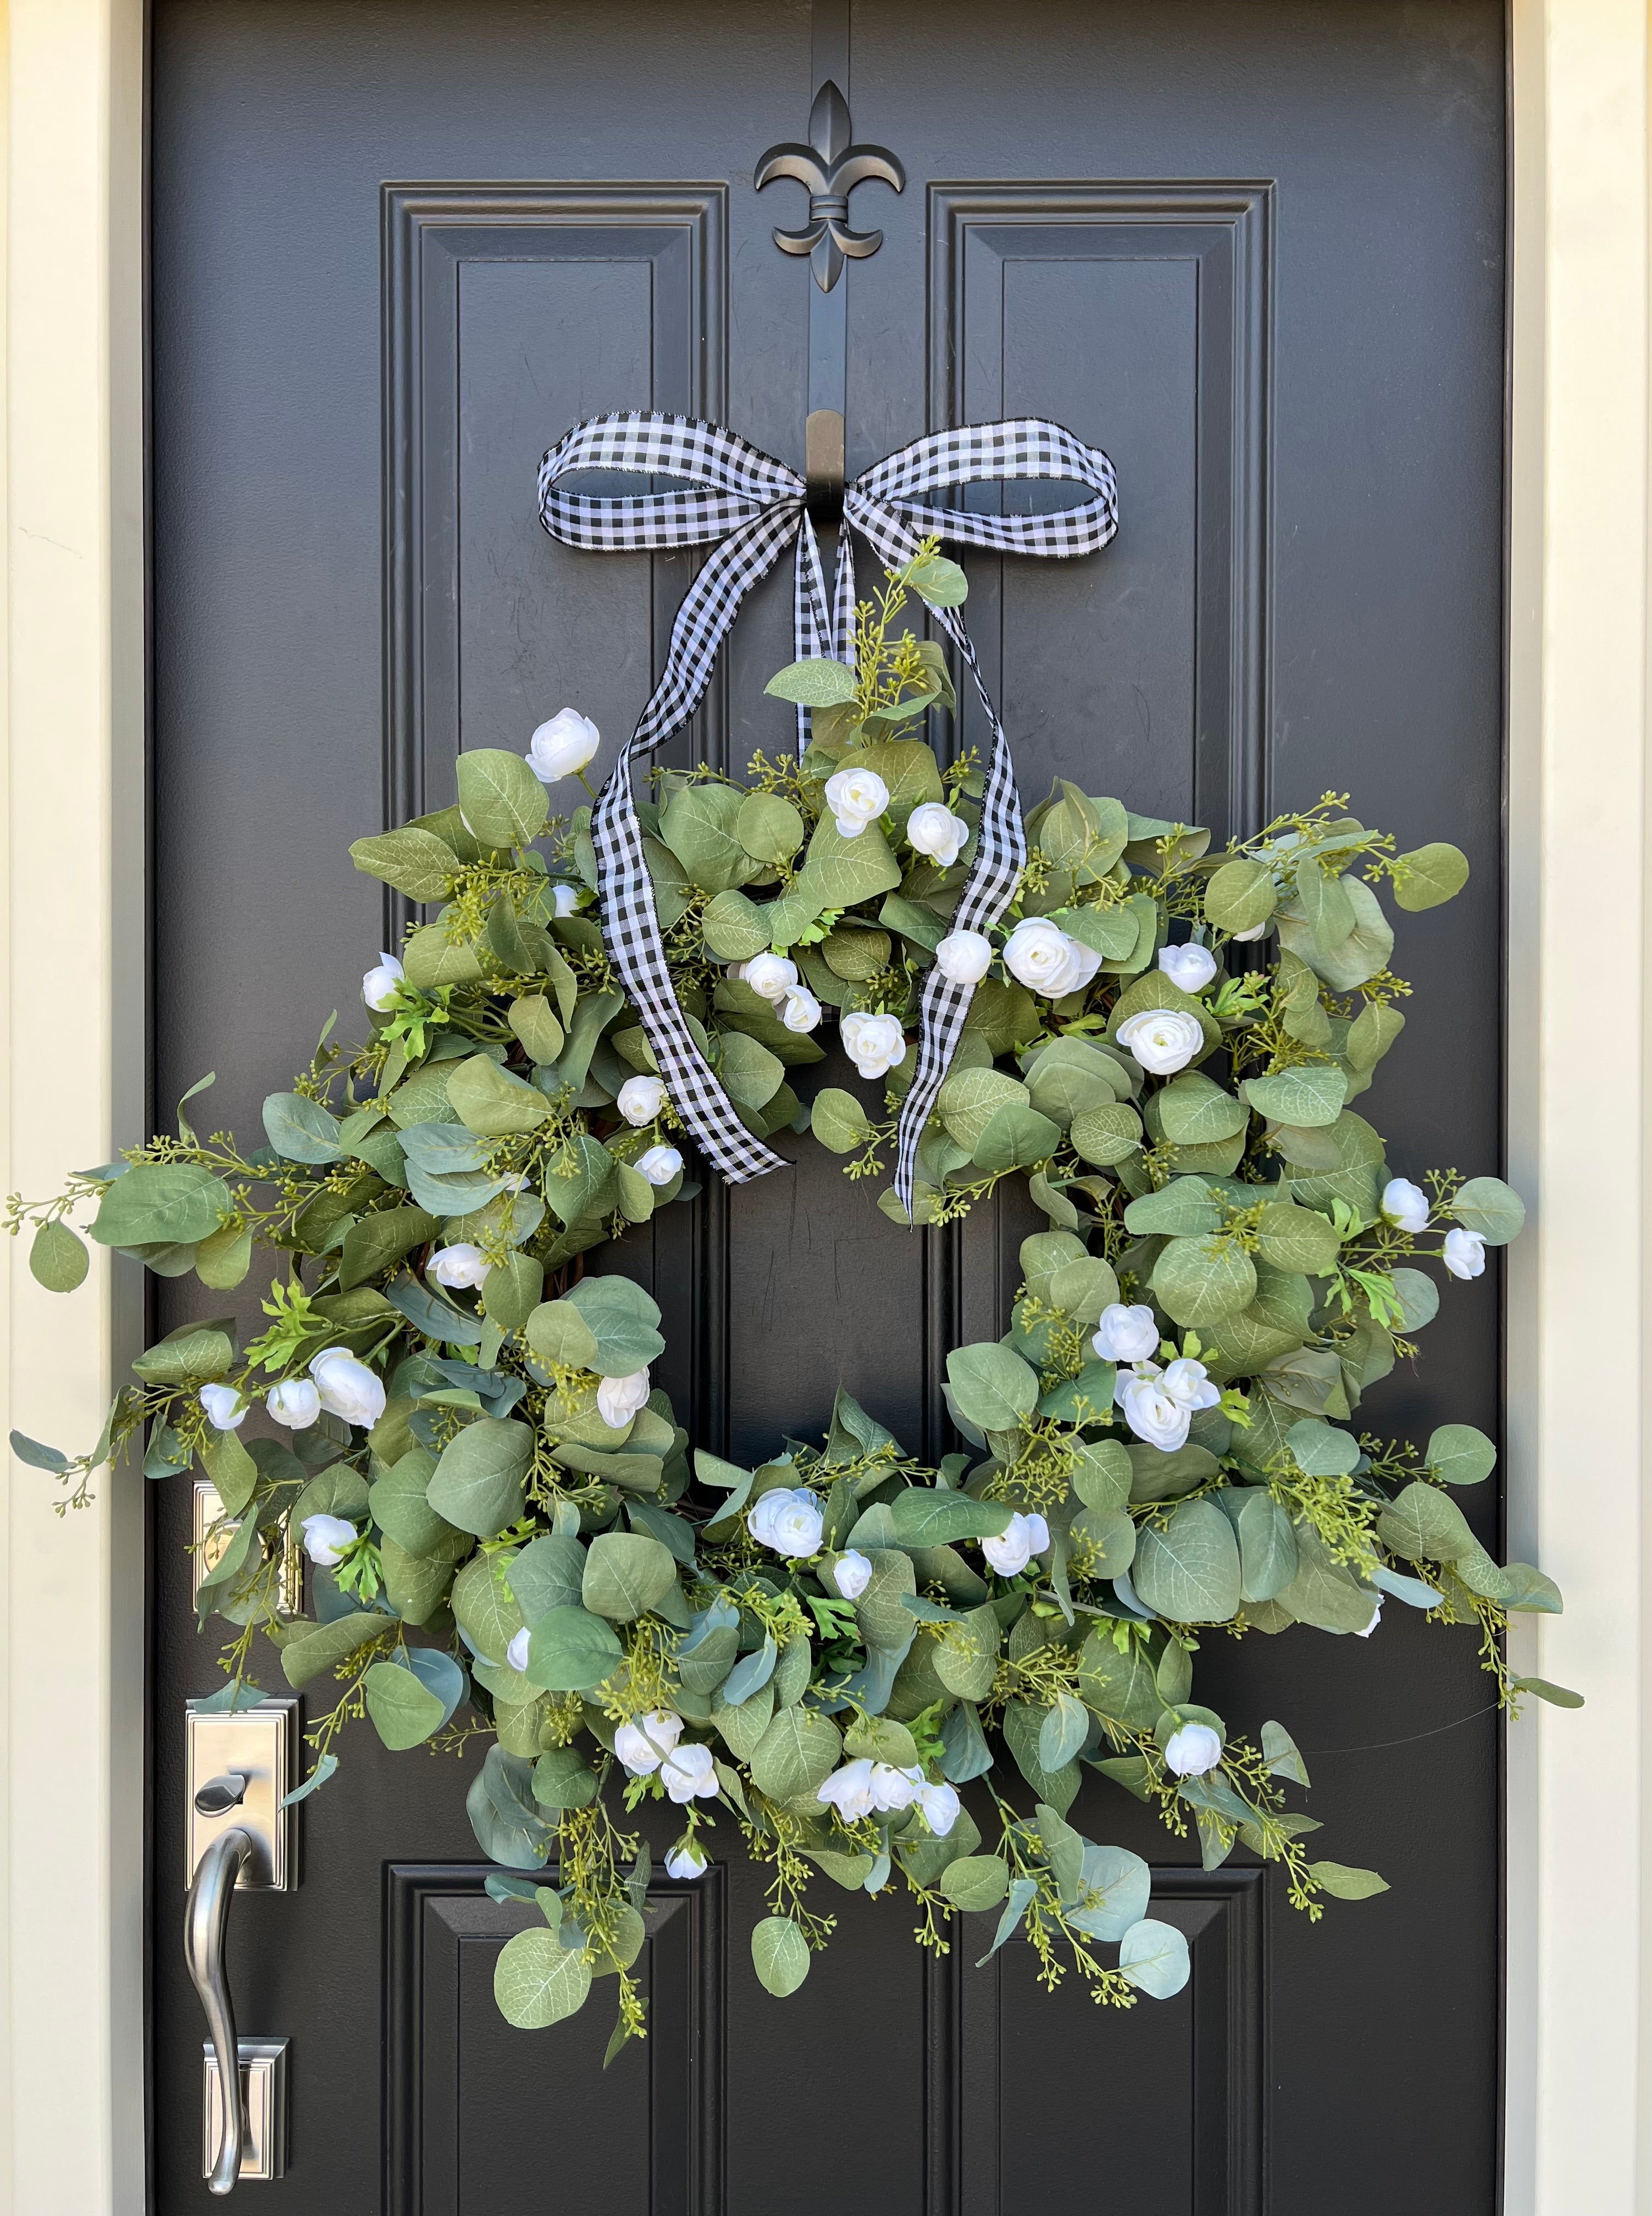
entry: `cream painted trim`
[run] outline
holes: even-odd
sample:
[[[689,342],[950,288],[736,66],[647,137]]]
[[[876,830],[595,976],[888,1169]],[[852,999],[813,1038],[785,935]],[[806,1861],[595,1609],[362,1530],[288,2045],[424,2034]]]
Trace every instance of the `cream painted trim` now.
[[[144,1065],[143,10],[140,0],[11,0],[4,15],[3,445],[0,466],[8,582],[0,641],[9,828],[4,854],[8,1082],[2,1107],[6,1188],[49,1193],[66,1162],[99,1162],[141,1134]],[[0,1826],[5,1990],[0,2014],[0,2201],[17,2216],[135,2216],[145,2206],[143,1953],[145,1639],[142,1499],[134,1486],[103,1480],[95,1506],[65,1524],[54,1517],[52,1481],[5,1457],[0,1536],[0,1720],[7,1790]],[[6,1423],[81,1450],[94,1438],[139,1325],[139,1289],[123,1264],[118,1287],[102,1262],[70,1302],[43,1294],[28,1275],[23,1242],[7,1241],[3,1379]],[[23,1080],[50,1062],[60,1074],[49,1093]]]

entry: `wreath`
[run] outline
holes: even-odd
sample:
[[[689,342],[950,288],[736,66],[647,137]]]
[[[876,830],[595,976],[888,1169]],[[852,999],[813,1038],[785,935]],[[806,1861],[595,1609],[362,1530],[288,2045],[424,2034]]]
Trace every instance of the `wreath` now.
[[[1507,1671],[1507,1615],[1561,1606],[1540,1571],[1488,1554],[1454,1498],[1490,1475],[1496,1450],[1474,1426],[1448,1423],[1420,1446],[1367,1430],[1356,1413],[1436,1313],[1445,1279],[1469,1282],[1522,1227],[1520,1200],[1497,1178],[1393,1174],[1382,1136],[1351,1107],[1404,1025],[1380,884],[1408,911],[1451,898],[1468,865],[1446,844],[1401,854],[1332,795],[1212,856],[1205,831],[1143,818],[1063,781],[1027,821],[1032,852],[1004,925],[989,936],[952,927],[977,822],[973,757],[941,766],[916,720],[953,704],[940,647],[891,631],[907,591],[961,599],[963,576],[929,546],[858,612],[856,662],[793,664],[767,689],[812,711],[800,760],[754,759],[746,777],[665,771],[638,812],[677,999],[700,1049],[752,1132],[805,1131],[875,1176],[910,1073],[909,1029],[929,965],[975,987],[964,1037],[922,1142],[914,1215],[940,1224],[1020,1175],[1051,1227],[1026,1239],[1007,1335],[949,1355],[946,1400],[966,1448],[926,1468],[844,1392],[825,1434],[747,1470],[694,1446],[650,1374],[663,1351],[656,1304],[624,1275],[583,1276],[586,1251],[693,1195],[674,1106],[604,950],[588,810],[552,820],[546,786],[592,759],[595,727],[568,710],[536,731],[529,755],[462,754],[455,804],[351,848],[356,865],[437,912],[363,979],[368,1036],[347,1048],[326,1031],[293,1088],[264,1102],[265,1146],[198,1134],[181,1102],[175,1131],[6,1213],[44,1286],[71,1292],[89,1268],[83,1238],[219,1291],[241,1285],[260,1246],[281,1257],[250,1341],[229,1320],[183,1325],[144,1352],[92,1450],[75,1458],[14,1433],[14,1450],[85,1503],[93,1471],[139,1445],[147,1477],[206,1471],[221,1504],[200,1591],[230,1630],[217,1708],[256,1702],[256,1642],[267,1640],[290,1687],[341,1687],[308,1732],[307,1796],[336,1772],[342,1727],[364,1714],[391,1749],[489,1743],[465,1797],[494,1898],[536,1902],[545,1920],[502,1948],[495,1990],[511,2023],[550,2025],[616,1978],[614,2052],[645,2028],[633,1967],[646,1932],[650,1852],[626,1820],[648,1798],[683,1813],[667,1869],[691,1881],[735,1835],[771,1875],[751,1959],[771,1993],[795,1991],[835,1922],[804,1896],[817,1874],[851,1891],[910,1893],[921,1944],[945,1952],[957,1912],[998,1912],[988,1953],[1022,1934],[1050,1987],[1075,1971],[1104,2004],[1174,1993],[1189,1973],[1185,1941],[1149,1914],[1148,1864],[1066,1820],[1087,1766],[1151,1807],[1214,1868],[1238,1845],[1281,1867],[1298,1909],[1384,1890],[1376,1872],[1308,1856],[1304,1760],[1279,1721],[1248,1738],[1193,1698],[1193,1658],[1206,1634],[1372,1634],[1389,1600],[1476,1631],[1501,1703],[1578,1696]],[[878,1105],[835,1086],[801,1104],[790,1073],[822,1057],[827,1010]],[[309,1556],[311,1613],[290,1610],[294,1549]]]

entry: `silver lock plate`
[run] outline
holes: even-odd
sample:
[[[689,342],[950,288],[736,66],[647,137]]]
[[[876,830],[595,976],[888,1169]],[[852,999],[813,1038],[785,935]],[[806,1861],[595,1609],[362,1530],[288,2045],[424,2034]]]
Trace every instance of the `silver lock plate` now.
[[[293,1811],[280,1805],[297,1782],[298,1701],[292,1696],[267,1700],[237,1713],[208,1710],[194,1702],[188,1705],[186,1721],[186,1887],[191,1882],[206,1846],[223,1831],[237,1826],[252,1837],[257,1851],[243,1863],[237,1884],[248,1889],[292,1890],[296,1885]],[[209,1782],[227,1776],[244,1776],[247,1786],[239,1801],[216,1814],[203,1814],[195,1805],[195,1796]]]
[[[246,2144],[238,2176],[243,2182],[280,2179],[285,2173],[287,2149],[287,2040],[243,2038],[237,2041],[240,2073],[248,2126]],[[203,2047],[203,2120],[202,2177],[210,2178],[223,2136],[225,2120],[221,2082],[215,2053],[209,2041]]]
[[[238,1519],[225,1518],[218,1489],[209,1478],[197,1476],[194,1481],[193,1508],[193,1596],[198,1603],[203,1581],[218,1565],[239,1527]],[[283,1613],[292,1616],[302,1612],[302,1558],[290,1530],[282,1549],[280,1573],[280,1604]]]

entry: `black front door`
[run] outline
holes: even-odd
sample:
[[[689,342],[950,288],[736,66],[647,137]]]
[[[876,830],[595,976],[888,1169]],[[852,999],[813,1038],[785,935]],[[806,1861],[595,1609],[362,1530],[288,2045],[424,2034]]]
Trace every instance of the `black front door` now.
[[[157,1102],[217,1068],[217,1119],[254,1132],[262,1095],[282,1087],[381,945],[379,889],[348,865],[349,840],[449,797],[459,746],[513,747],[566,701],[621,740],[645,700],[688,569],[683,557],[583,556],[548,542],[533,513],[539,454],[583,416],[650,406],[710,416],[799,465],[808,392],[808,268],[771,242],[804,218],[797,185],[753,192],[758,156],[804,130],[821,52],[841,53],[842,11],[806,0],[158,0],[153,15]],[[854,0],[846,85],[856,134],[899,154],[908,188],[863,187],[853,218],[885,242],[847,276],[849,471],[936,426],[1024,413],[1059,419],[1115,460],[1124,526],[1111,550],[1073,564],[972,560],[971,631],[1033,801],[1056,774],[1225,836],[1335,786],[1411,844],[1451,835],[1471,853],[1470,889],[1420,941],[1405,1068],[1451,1078],[1373,1119],[1415,1159],[1497,1159],[1504,72],[1495,0],[980,4],[926,9]],[[1499,1744],[1490,1719],[1425,1736],[1485,1705],[1469,1638],[1443,1659],[1415,1620],[1368,1647],[1302,1630],[1201,1658],[1216,1704],[1248,1725],[1285,1713],[1316,1771],[1316,1812],[1390,1880],[1390,1894],[1310,1929],[1242,1855],[1209,1875],[1122,1794],[1099,1820],[1156,1863],[1156,1907],[1193,1940],[1192,1985],[1123,2017],[1037,1990],[1024,1948],[926,1959],[897,1905],[837,1899],[838,1937],[791,2004],[757,1987],[744,1948],[758,1892],[743,1863],[674,1889],[650,1950],[652,2036],[604,2075],[595,2011],[543,2034],[512,2032],[494,2014],[490,1961],[513,1922],[485,1898],[462,1798],[473,1763],[388,1754],[358,1731],[341,1777],[305,1807],[302,1887],[236,1904],[231,1959],[243,2029],[292,2039],[293,2158],[286,2182],[243,2189],[326,2216],[566,2207],[608,2212],[805,2212],[1144,2210],[1156,2216],[1490,2211],[1497,2166]],[[897,1230],[815,1145],[788,1173],[667,1212],[600,1259],[645,1282],[664,1309],[669,1385],[702,1446],[751,1460],[847,1388],[927,1458],[946,1451],[939,1357],[1003,1328],[1024,1201],[937,1234]],[[188,1602],[187,1487],[155,1487],[154,2205],[168,2214],[210,2205],[199,2176],[201,2021],[177,1958],[183,1702],[219,1682]],[[744,612],[690,749],[738,765],[786,731],[761,684],[791,655],[789,578],[778,574]],[[1437,1326],[1425,1379],[1390,1382],[1384,1420],[1421,1434],[1446,1413],[1495,1430],[1496,1323],[1489,1299]]]

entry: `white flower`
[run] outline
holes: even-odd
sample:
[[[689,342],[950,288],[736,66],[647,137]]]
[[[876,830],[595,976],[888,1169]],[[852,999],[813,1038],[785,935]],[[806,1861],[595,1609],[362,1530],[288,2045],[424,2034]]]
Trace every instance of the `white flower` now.
[[[321,1408],[320,1394],[315,1384],[308,1378],[293,1377],[284,1380],[270,1388],[266,1399],[266,1413],[275,1422],[295,1431],[307,1428],[316,1421]]]
[[[1156,1351],[1160,1335],[1151,1307],[1144,1304],[1128,1306],[1115,1302],[1104,1309],[1091,1343],[1097,1358],[1126,1364],[1151,1358]]]
[[[1383,1191],[1380,1204],[1381,1214],[1400,1229],[1411,1234],[1420,1234],[1427,1228],[1430,1210],[1429,1198],[1421,1189],[1413,1182],[1402,1177],[1389,1179]]]
[[[1179,1406],[1193,1413],[1218,1405],[1222,1397],[1219,1388],[1209,1381],[1205,1365],[1199,1361],[1182,1357],[1171,1362],[1164,1370],[1160,1380],[1160,1389]]]
[[[934,1783],[923,1779],[920,1773],[908,1772],[917,1778],[915,1798],[931,1833],[937,1837],[947,1837],[954,1828],[961,1807],[959,1794],[951,1784]]]
[[[914,851],[934,860],[942,869],[951,869],[970,835],[970,825],[940,803],[930,801],[914,809],[906,821],[906,839]]]
[[[1204,1031],[1199,1019],[1190,1013],[1153,1009],[1139,1012],[1118,1027],[1117,1042],[1129,1051],[1144,1070],[1163,1076],[1185,1068],[1205,1047]]]
[[[853,1601],[859,1598],[866,1590],[872,1574],[872,1566],[868,1557],[856,1549],[849,1549],[840,1555],[832,1566],[830,1575],[837,1593],[844,1599]]]
[[[921,1771],[902,1770],[888,1764],[860,1757],[846,1764],[828,1777],[817,1790],[817,1797],[821,1802],[835,1805],[843,1821],[851,1823],[875,1812],[890,1812],[909,1807],[916,1797]]]
[[[798,1558],[812,1555],[819,1550],[823,1531],[823,1506],[816,1495],[805,1488],[790,1489],[777,1487],[763,1493],[747,1516],[748,1529],[758,1542],[786,1557]]]
[[[478,1288],[483,1283],[491,1266],[478,1246],[463,1241],[436,1250],[427,1265],[428,1274],[439,1283],[450,1290]]]
[[[1485,1241],[1481,1234],[1461,1227],[1447,1232],[1444,1243],[1442,1258],[1448,1271],[1459,1279],[1470,1280],[1482,1274],[1485,1265]]]
[[[956,930],[942,939],[935,950],[936,966],[950,982],[973,986],[984,979],[994,957],[990,942],[984,934],[971,930]]]
[[[311,1562],[318,1567],[331,1568],[338,1565],[344,1553],[359,1537],[355,1526],[345,1519],[320,1512],[304,1518],[301,1527],[303,1546]]]
[[[823,792],[840,834],[846,838],[857,838],[867,824],[881,816],[891,804],[889,789],[880,776],[865,767],[841,770],[827,780]]]
[[[670,1183],[683,1169],[683,1158],[675,1147],[661,1143],[646,1150],[632,1166],[650,1185],[662,1187]]]
[[[565,707],[533,730],[526,760],[539,780],[549,786],[561,778],[581,772],[596,754],[601,742],[599,727],[576,711]]]
[[[1217,1731],[1201,1723],[1189,1723],[1180,1726],[1167,1743],[1164,1751],[1167,1766],[1180,1777],[1204,1775],[1217,1766],[1222,1757],[1222,1740]]]
[[[1127,1381],[1122,1378],[1116,1397],[1131,1430],[1143,1441],[1167,1452],[1177,1450],[1187,1443],[1193,1411],[1166,1390],[1159,1370],[1151,1362],[1140,1363]]]
[[[654,1121],[659,1114],[665,1098],[666,1087],[657,1076],[637,1075],[627,1080],[622,1086],[617,1097],[616,1105],[620,1113],[629,1124],[642,1127]]]
[[[575,913],[579,904],[579,889],[572,883],[559,881],[551,888],[554,917],[562,918]]]
[[[250,1405],[236,1388],[220,1383],[208,1383],[200,1388],[197,1398],[208,1420],[220,1433],[239,1429],[248,1412]]]
[[[1049,998],[1060,998],[1090,983],[1100,966],[1100,954],[1073,939],[1046,918],[1029,917],[1017,924],[1004,945],[1002,955],[1006,967],[1020,982]]]
[[[908,1046],[898,1019],[888,1013],[851,1013],[841,1019],[840,1035],[845,1050],[863,1079],[874,1079],[904,1061]]]
[[[730,966],[729,975],[739,977],[763,999],[777,1004],[798,983],[799,973],[796,964],[786,957],[770,952],[761,953],[743,963]]]
[[[982,1551],[990,1567],[1001,1576],[1012,1577],[1021,1572],[1033,1555],[1045,1552],[1051,1544],[1046,1519],[1040,1514],[1015,1511],[1003,1533],[982,1539]]]
[[[692,1841],[685,1841],[674,1847],[666,1856],[664,1868],[669,1875],[680,1880],[694,1880],[703,1875],[708,1866],[707,1859]]]
[[[632,1776],[646,1776],[655,1771],[676,1747],[684,1727],[683,1719],[674,1712],[658,1709],[648,1711],[635,1721],[620,1725],[614,1733],[614,1753]]]
[[[1159,951],[1157,968],[1183,991],[1193,995],[1202,990],[1215,976],[1217,966],[1213,956],[1205,947],[1190,943],[1167,945]]]
[[[800,985],[787,988],[780,1012],[782,1023],[792,1032],[805,1033],[816,1028],[822,1020],[823,1012],[821,1003],[813,993]]]
[[[333,1347],[318,1353],[308,1365],[317,1388],[321,1407],[348,1422],[366,1427],[375,1425],[384,1413],[386,1397],[385,1386],[379,1377],[343,1347]]]
[[[1369,1639],[1378,1626],[1382,1612],[1382,1602],[1379,1597],[1374,1604],[1371,1618],[1365,1626],[1355,1634],[1363,1639]]]
[[[385,1012],[394,1004],[399,986],[404,976],[404,964],[390,952],[381,952],[380,963],[363,975],[361,992],[365,1005],[376,1012]]]
[[[650,1388],[650,1371],[646,1366],[637,1372],[620,1378],[603,1378],[599,1384],[596,1399],[598,1412],[603,1422],[612,1429],[620,1429],[630,1424],[647,1401]]]
[[[528,1665],[531,1634],[525,1626],[515,1634],[508,1643],[505,1653],[505,1661],[508,1666],[520,1674],[526,1671]]]
[[[660,1766],[660,1775],[670,1800],[681,1806],[693,1797],[714,1797],[719,1790],[712,1751],[703,1744],[691,1744],[676,1748]]]
[[[1260,941],[1271,926],[1267,920],[1264,921],[1242,931],[1237,932],[1230,935],[1236,943],[1246,943]]]

